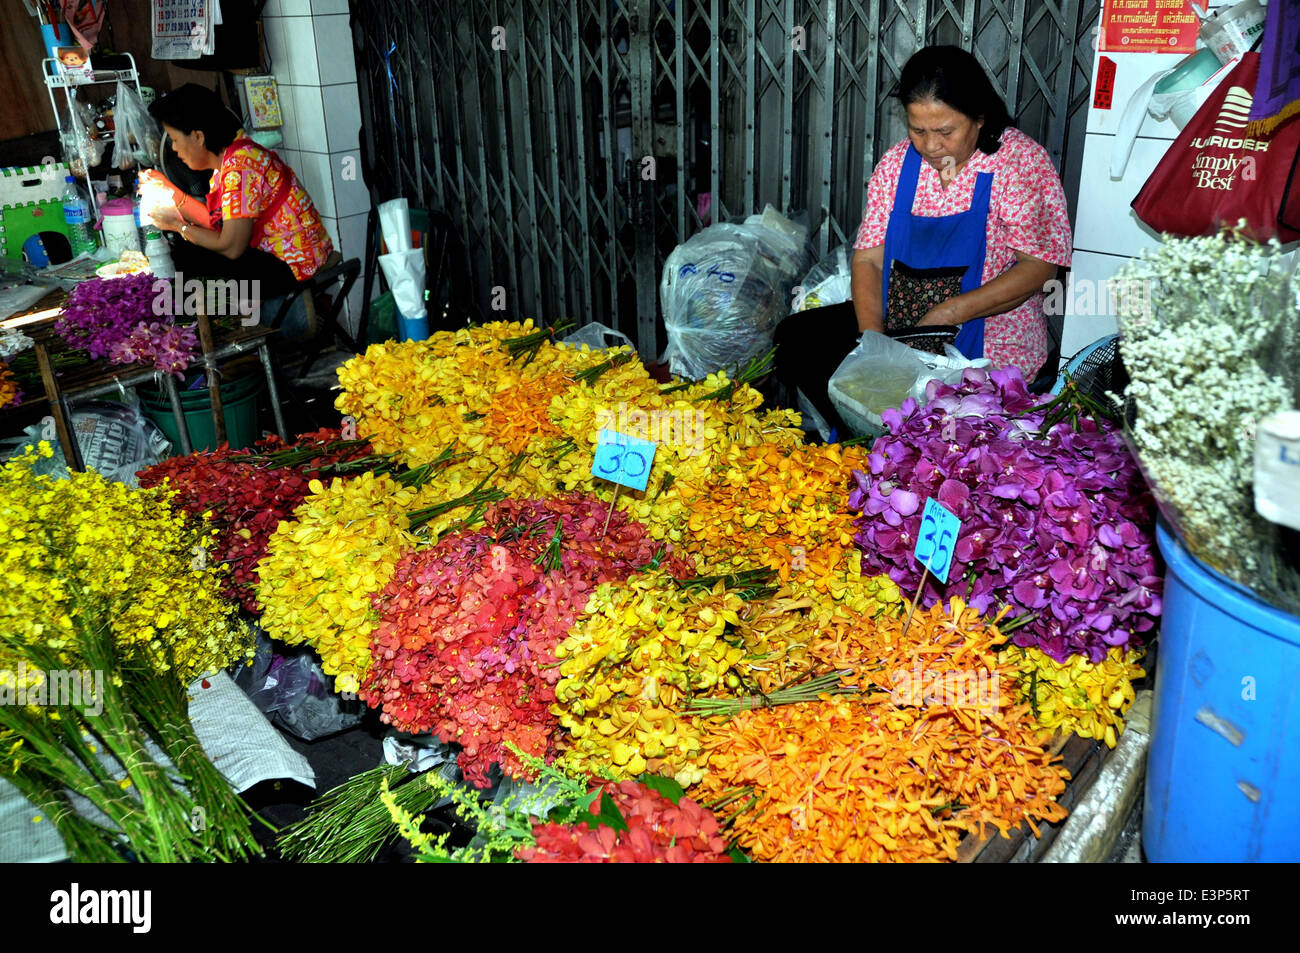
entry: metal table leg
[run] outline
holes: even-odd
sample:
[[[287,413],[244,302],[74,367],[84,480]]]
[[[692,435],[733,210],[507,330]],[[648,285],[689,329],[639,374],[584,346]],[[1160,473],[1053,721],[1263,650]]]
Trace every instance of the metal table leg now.
[[[277,385],[267,342],[263,340],[258,347],[259,357],[266,376],[272,412],[277,432],[281,440],[287,443],[289,439],[282,413]]]
[[[176,423],[180,444],[181,454],[187,456],[191,454],[192,448],[187,422],[183,411],[175,381],[170,374],[161,374],[162,383],[168,397]]]

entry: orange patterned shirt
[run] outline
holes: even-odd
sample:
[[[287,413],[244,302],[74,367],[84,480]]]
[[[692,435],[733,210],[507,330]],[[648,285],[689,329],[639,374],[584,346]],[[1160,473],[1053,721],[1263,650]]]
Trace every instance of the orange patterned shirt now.
[[[295,177],[287,198],[264,226],[263,233],[256,247],[276,256],[288,264],[299,281],[310,279],[334,250],[330,239],[310,197]],[[221,188],[221,218],[258,218],[272,202],[280,186],[280,176],[271,159],[272,152],[257,145],[240,147],[227,155],[214,176],[221,176],[213,184]]]

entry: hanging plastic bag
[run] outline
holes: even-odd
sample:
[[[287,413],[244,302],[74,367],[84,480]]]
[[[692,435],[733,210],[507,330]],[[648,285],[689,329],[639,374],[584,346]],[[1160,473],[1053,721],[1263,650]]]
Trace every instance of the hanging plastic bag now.
[[[1218,60],[1212,51],[1203,49],[1185,58],[1173,68],[1156,73],[1138,88],[1128,102],[1121,116],[1112,145],[1110,168],[1110,178],[1118,180],[1124,176],[1137,136],[1147,114],[1158,120],[1171,119],[1180,130],[1185,128],[1229,72]]]
[[[886,410],[899,407],[909,396],[924,404],[926,387],[932,379],[956,385],[967,368],[988,367],[989,359],[970,360],[949,345],[944,355],[927,354],[879,333],[868,331],[831,377],[828,386],[830,400],[845,423],[859,435],[878,436],[886,432],[880,415]]]
[[[667,359],[672,373],[696,381],[715,371],[741,364],[771,349],[774,327],[791,312],[794,284],[807,269],[810,258],[806,242],[806,230],[768,207],[762,216],[752,216],[743,224],[711,225],[675,248],[666,261],[660,287],[660,297],[668,338]]]
[[[148,112],[142,100],[133,86],[119,79],[116,91],[116,104],[114,112],[115,138],[115,167],[125,170],[135,166],[152,164],[154,156],[158,153],[161,136],[158,125]]]

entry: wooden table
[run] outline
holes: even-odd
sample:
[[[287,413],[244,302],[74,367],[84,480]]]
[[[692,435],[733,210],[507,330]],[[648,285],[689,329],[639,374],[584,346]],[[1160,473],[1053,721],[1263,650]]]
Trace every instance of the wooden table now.
[[[34,349],[55,432],[67,462],[73,470],[84,471],[85,465],[70,421],[69,398],[91,398],[147,383],[159,385],[167,394],[177,426],[181,454],[192,453],[191,440],[175,379],[172,375],[138,365],[112,365],[104,358],[60,374],[56,373],[49,355],[50,340],[55,336],[54,324],[66,294],[56,291],[42,300],[27,314],[0,321],[0,327],[17,327],[34,340]],[[214,332],[208,317],[201,313],[197,318],[201,357],[190,367],[205,367],[217,442],[225,442],[226,435],[217,368],[220,361],[251,351],[257,351],[266,379],[277,432],[282,440],[289,440],[280,406],[278,389],[269,351],[269,339],[277,332],[271,328],[258,325]]]

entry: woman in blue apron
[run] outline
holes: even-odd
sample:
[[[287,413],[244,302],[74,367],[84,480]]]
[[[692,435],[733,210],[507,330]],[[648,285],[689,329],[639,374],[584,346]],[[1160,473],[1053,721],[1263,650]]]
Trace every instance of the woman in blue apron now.
[[[852,260],[852,299],[842,304],[794,314],[777,329],[777,375],[790,395],[796,387],[842,436],[844,429],[827,395],[826,383],[865,330],[925,341],[937,350],[946,337],[966,357],[1019,366],[1031,380],[1047,357],[1042,289],[1061,265],[1068,265],[1072,242],[1063,188],[1046,150],[1012,126],[1007,110],[975,58],[957,47],[930,47],[917,52],[903,68],[899,95],[906,109],[909,137],[886,152],[872,174],[866,214]]]

